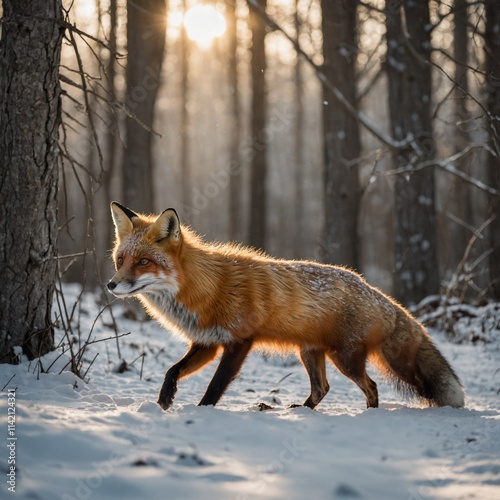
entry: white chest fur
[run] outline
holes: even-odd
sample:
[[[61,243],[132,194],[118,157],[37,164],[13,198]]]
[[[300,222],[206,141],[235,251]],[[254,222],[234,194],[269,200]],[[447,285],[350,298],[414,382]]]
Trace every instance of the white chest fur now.
[[[185,307],[182,303],[178,302],[171,293],[155,293],[143,294],[140,297],[150,313],[154,317],[166,328],[170,330],[174,329],[176,333],[192,342],[203,345],[222,344],[228,344],[235,339],[228,330],[220,326],[215,326],[207,328],[199,328],[199,316]]]

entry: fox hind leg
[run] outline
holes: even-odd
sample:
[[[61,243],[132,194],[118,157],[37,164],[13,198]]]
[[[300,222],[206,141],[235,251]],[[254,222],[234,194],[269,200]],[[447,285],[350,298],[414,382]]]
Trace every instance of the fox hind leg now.
[[[326,395],[328,392],[330,387],[326,375],[326,371],[325,354],[324,350],[305,347],[300,349],[300,358],[309,376],[311,387],[311,393],[303,404],[304,405],[291,405],[291,407],[305,406],[312,409],[316,407]]]
[[[374,408],[378,407],[378,395],[377,384],[370,378],[366,372],[367,351],[365,346],[362,346],[354,350],[336,350],[327,352],[328,356],[341,373],[357,384],[364,394],[366,399],[367,408],[373,407]]]

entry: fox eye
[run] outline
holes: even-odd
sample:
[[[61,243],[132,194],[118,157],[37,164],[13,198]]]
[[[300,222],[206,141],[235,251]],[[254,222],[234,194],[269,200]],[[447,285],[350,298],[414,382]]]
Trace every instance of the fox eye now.
[[[147,265],[150,261],[150,260],[146,258],[142,258],[139,262],[139,264],[143,266]]]
[[[123,257],[119,257],[116,259],[116,263],[118,267],[122,266],[124,261]]]

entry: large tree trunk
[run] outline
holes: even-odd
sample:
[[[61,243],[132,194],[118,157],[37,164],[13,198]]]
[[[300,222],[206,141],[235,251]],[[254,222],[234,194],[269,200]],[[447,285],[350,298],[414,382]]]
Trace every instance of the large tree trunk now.
[[[230,220],[229,229],[230,238],[236,241],[241,241],[245,238],[242,229],[243,225],[242,206],[242,177],[243,173],[239,151],[240,139],[241,117],[239,95],[238,60],[237,52],[238,48],[238,36],[237,25],[238,21],[236,9],[237,5],[237,0],[228,0],[226,6],[227,32],[228,38],[229,54],[227,63],[229,84],[231,93],[231,98],[230,102],[232,118],[230,145],[230,154],[231,170],[235,172],[229,177],[229,216]]]
[[[118,10],[117,0],[110,0],[109,9],[109,33],[108,37],[109,51],[109,57],[106,65],[107,81],[107,87],[112,103],[108,104],[106,118],[108,128],[104,134],[105,168],[102,178],[102,182],[104,189],[108,204],[111,198],[116,165],[118,124],[115,117],[115,109],[114,109],[117,92],[116,81],[116,62],[117,40]],[[108,214],[106,226],[106,242],[112,241],[113,230],[112,223]]]
[[[266,65],[265,46],[266,24],[262,17],[254,9],[250,9],[250,23],[252,34],[251,65],[252,85],[251,125],[252,147],[252,154],[250,197],[251,204],[249,242],[253,246],[257,248],[265,248],[266,238],[267,212],[267,194],[266,190],[267,176],[267,144],[268,140],[266,126],[267,104],[267,98],[265,80]],[[256,0],[263,11],[266,7],[266,0]]]
[[[294,141],[294,158],[295,162],[294,183],[294,222],[295,232],[293,241],[294,249],[294,257],[299,258],[302,252],[304,241],[303,223],[304,201],[303,185],[304,169],[304,122],[305,115],[304,110],[304,85],[302,73],[302,57],[297,51],[294,72],[295,79],[294,86],[295,118]],[[299,0],[295,0],[295,12],[294,16],[295,34],[296,39],[300,41],[301,27],[301,21],[299,13]]]
[[[191,190],[193,185],[192,172],[189,155],[189,117],[188,110],[189,88],[189,58],[190,50],[189,41],[186,28],[182,25],[179,39],[180,49],[180,58],[179,71],[181,75],[180,102],[181,100],[180,139],[181,143],[180,148],[180,164],[182,175],[182,202],[187,207],[191,206],[192,202],[192,194]],[[185,219],[185,223],[192,224],[191,215],[190,211],[186,211]],[[186,0],[182,1],[182,9],[184,17],[188,9]]]
[[[468,58],[468,35],[467,31],[468,17],[466,0],[454,0],[454,20],[453,41],[455,65],[454,79],[456,83],[453,94],[455,102],[455,115],[454,146],[457,153],[463,150],[470,144],[470,140],[467,129],[470,125],[470,116],[467,110],[468,90],[467,70]],[[448,243],[444,246],[447,251],[446,269],[453,272],[462,259],[468,242],[472,235],[467,226],[473,225],[470,186],[466,181],[450,174],[445,178],[448,186],[447,193],[448,201],[445,207],[445,220],[451,217],[455,218],[449,222]],[[470,176],[470,155],[465,155],[456,166]]]
[[[487,125],[489,132],[491,149],[494,154],[488,154],[488,169],[490,177],[490,185],[500,191],[500,125],[499,121],[500,113],[500,11],[497,0],[486,0],[486,23],[485,44],[487,67],[488,110],[489,114]],[[495,300],[500,301],[500,195],[491,202],[491,211],[494,219],[490,225],[490,235],[491,253],[489,257],[490,278],[492,295]]]
[[[59,74],[60,53],[63,30],[58,21],[62,19],[61,0],[3,0],[2,36],[0,47],[0,274],[0,362],[13,361],[12,348],[19,345],[30,358],[44,354],[53,348],[53,333],[51,311],[56,275],[57,237],[58,130],[60,122],[60,97]]]
[[[402,140],[411,134],[420,150],[418,159],[410,149],[393,154],[394,167],[408,171],[395,179],[395,259],[394,290],[396,298],[407,304],[417,303],[428,295],[439,292],[439,278],[436,247],[437,246],[434,189],[434,173],[433,168],[413,169],[419,162],[431,159],[434,154],[430,112],[431,98],[431,69],[428,63],[430,42],[428,0],[403,0],[399,2],[389,2],[386,12],[387,34],[387,69],[389,80],[389,105],[391,129],[395,139]]]
[[[127,0],[127,48],[128,52],[126,73],[127,95],[127,107],[134,116],[126,118],[126,147],[123,160],[123,182],[124,202],[140,211],[154,211],[153,166],[152,146],[155,104],[160,83],[166,32],[166,0]]]
[[[360,155],[360,144],[358,123],[328,90],[324,89],[323,99],[324,149],[325,229],[325,241],[323,246],[327,249],[324,260],[331,263],[343,264],[353,268],[359,267],[358,237],[357,232],[360,197],[358,166],[356,160]],[[357,0],[322,0],[322,17],[324,72],[330,82],[338,88],[353,106],[357,106],[355,68],[356,60],[356,48]]]

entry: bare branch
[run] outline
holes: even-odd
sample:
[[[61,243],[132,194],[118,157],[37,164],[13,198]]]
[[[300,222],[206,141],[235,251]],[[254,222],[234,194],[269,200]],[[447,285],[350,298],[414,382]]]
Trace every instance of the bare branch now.
[[[500,191],[487,185],[481,181],[456,168],[453,163],[474,149],[489,149],[485,144],[482,143],[478,144],[473,144],[469,145],[461,151],[443,160],[432,159],[418,164],[407,167],[400,168],[387,171],[383,175],[387,176],[407,174],[432,166],[436,166],[441,169],[464,180],[474,186],[494,196],[500,195]]]
[[[419,150],[415,142],[414,138],[411,134],[406,138],[400,141],[393,138],[387,134],[376,125],[373,120],[360,111],[359,113],[339,89],[329,80],[323,71],[301,47],[298,40],[289,35],[277,22],[270,18],[255,0],[247,0],[248,6],[260,15],[271,29],[281,32],[292,44],[297,52],[303,57],[314,70],[318,78],[321,82],[337,99],[346,110],[375,137],[382,143],[396,150],[403,150],[411,146],[420,157]]]

